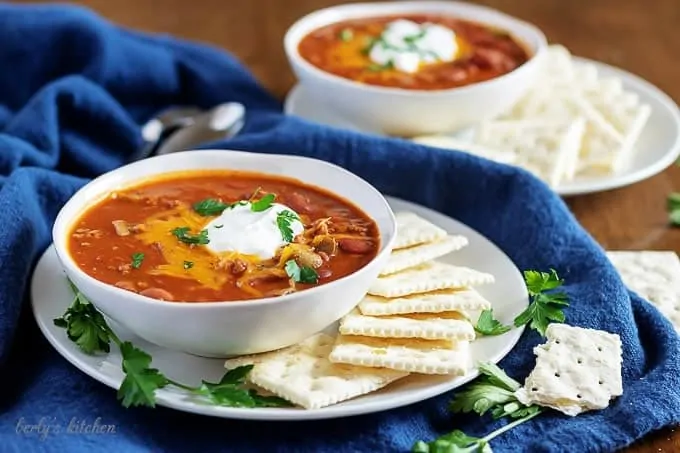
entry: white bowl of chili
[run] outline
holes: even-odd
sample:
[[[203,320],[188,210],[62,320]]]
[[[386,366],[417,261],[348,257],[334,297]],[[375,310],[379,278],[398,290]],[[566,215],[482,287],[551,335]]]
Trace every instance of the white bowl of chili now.
[[[416,2],[356,3],[325,8],[302,17],[289,28],[284,39],[284,48],[291,66],[301,85],[314,99],[355,122],[390,135],[411,136],[455,131],[495,116],[511,107],[522,96],[537,77],[539,61],[547,46],[545,35],[535,26],[490,8],[461,2],[424,1]]]
[[[332,324],[355,307],[388,259],[395,237],[396,220],[385,198],[364,180],[337,166],[311,158],[220,150],[182,152],[138,161],[100,176],[81,188],[60,210],[53,228],[53,242],[68,279],[105,315],[138,336],[163,347],[208,357],[223,357],[269,351],[297,343]]]

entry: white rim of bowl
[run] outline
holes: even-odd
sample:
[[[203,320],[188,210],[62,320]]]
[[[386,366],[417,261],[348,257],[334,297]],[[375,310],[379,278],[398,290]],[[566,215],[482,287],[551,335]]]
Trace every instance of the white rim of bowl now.
[[[379,3],[350,3],[320,9],[312,12],[300,18],[289,27],[284,36],[284,49],[289,59],[315,75],[328,81],[338,83],[348,87],[364,89],[368,91],[398,95],[416,95],[426,97],[432,97],[453,92],[463,92],[487,86],[516,74],[535,64],[546,50],[548,45],[546,36],[538,27],[533,24],[490,7],[457,1],[426,1],[420,2],[406,1]],[[441,8],[440,14],[453,17],[457,17],[455,12],[448,12],[451,8],[459,6],[468,10],[492,15],[504,20],[512,22],[518,27],[533,35],[536,45],[536,49],[529,47],[532,53],[527,61],[520,66],[506,73],[490,79],[456,87],[433,90],[423,90],[394,87],[386,87],[362,83],[336,75],[318,68],[301,56],[298,49],[300,41],[314,30],[346,20],[357,18],[383,17],[387,15],[404,13],[419,14],[435,14],[431,9]],[[305,27],[305,23],[321,15],[336,11],[340,14],[357,7],[375,8],[373,12],[355,17],[354,16],[333,20],[300,33],[300,37],[296,39],[292,36]],[[460,19],[493,26],[490,22],[467,18],[461,15]],[[515,32],[505,29],[509,33],[516,39]],[[532,44],[523,41],[519,41],[526,46]],[[423,8],[419,13],[418,8]]]
[[[396,238],[396,219],[390,205],[382,194],[374,187],[362,178],[355,174],[337,165],[322,160],[302,156],[275,154],[261,154],[252,152],[224,149],[226,150],[188,150],[160,156],[156,156],[122,166],[96,177],[73,194],[60,210],[55,220],[52,230],[52,239],[55,250],[62,267],[68,268],[68,272],[77,274],[94,285],[99,285],[113,296],[121,296],[130,297],[141,303],[160,305],[173,309],[188,309],[193,307],[206,308],[213,308],[229,306],[238,307],[252,307],[284,302],[302,295],[312,295],[319,291],[331,289],[338,286],[375,263],[378,259],[386,254],[390,253]],[[113,178],[118,174],[134,166],[148,165],[147,161],[158,161],[158,168],[162,168],[161,162],[165,160],[179,159],[189,153],[196,154],[214,155],[225,152],[231,152],[250,155],[267,156],[273,159],[282,158],[297,160],[313,161],[331,167],[335,170],[359,181],[367,185],[366,190],[377,196],[383,207],[389,215],[389,221],[393,226],[394,232],[387,242],[381,237],[381,249],[368,263],[358,270],[331,282],[291,294],[286,295],[245,300],[201,302],[179,301],[165,301],[148,297],[143,295],[122,289],[101,281],[84,272],[74,261],[66,245],[67,241],[67,236],[58,237],[57,230],[62,230],[67,233],[77,218],[65,218],[64,212],[69,204],[75,204],[74,198],[79,194],[84,192],[103,179]],[[79,212],[83,212],[101,199],[100,197],[112,189],[97,194],[94,202],[86,205]],[[164,171],[138,178],[139,182],[145,178],[162,175]],[[136,181],[128,181],[123,187],[133,186]],[[200,167],[187,171],[201,171]],[[325,189],[341,198],[333,191]],[[223,169],[228,171],[228,166]]]

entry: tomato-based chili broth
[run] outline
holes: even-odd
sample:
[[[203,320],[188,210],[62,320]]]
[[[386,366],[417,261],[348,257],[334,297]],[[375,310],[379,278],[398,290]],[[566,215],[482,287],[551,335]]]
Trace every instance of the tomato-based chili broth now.
[[[257,173],[226,171],[193,171],[166,175],[110,194],[85,212],[73,226],[69,239],[69,250],[75,262],[85,273],[103,282],[161,300],[191,302],[230,301],[279,296],[330,282],[357,271],[373,259],[381,246],[376,223],[354,205],[328,192],[293,179]]]
[[[376,17],[343,21],[319,28],[306,35],[299,44],[298,49],[300,55],[311,64],[326,72],[361,83],[396,88],[420,90],[436,90],[453,88],[491,79],[507,73],[527,62],[530,56],[524,46],[507,32],[481,24],[446,16],[418,14],[411,15]],[[404,55],[414,50],[421,59],[415,62],[413,53]]]

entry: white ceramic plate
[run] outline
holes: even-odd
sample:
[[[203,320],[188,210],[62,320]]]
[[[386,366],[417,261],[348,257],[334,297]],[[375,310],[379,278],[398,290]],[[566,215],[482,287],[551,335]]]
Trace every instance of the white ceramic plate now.
[[[598,192],[626,186],[644,180],[661,172],[680,157],[680,112],[674,101],[659,89],[639,77],[620,69],[595,61],[574,56],[576,62],[593,64],[604,78],[614,76],[622,80],[625,89],[637,94],[642,102],[649,104],[652,110],[651,116],[636,145],[636,153],[628,169],[616,175],[587,178],[579,178],[559,186],[554,190],[560,195],[567,196]],[[307,96],[302,86],[297,84],[287,96],[284,107],[285,113],[298,116],[322,124],[361,132],[378,133],[350,120],[337,116],[332,108],[328,108]]]
[[[473,379],[478,373],[473,372],[461,377],[411,375],[377,392],[315,411],[296,408],[258,408],[250,409],[213,406],[195,398],[184,391],[166,388],[157,391],[157,404],[183,411],[225,418],[269,420],[301,420],[333,418],[377,412],[410,404],[444,393]],[[98,381],[116,389],[120,386],[124,376],[121,370],[121,356],[115,346],[109,355],[90,356],[81,352],[77,346],[68,339],[63,329],[54,326],[53,319],[62,315],[74,298],[52,245],[39,261],[32,279],[31,293],[33,312],[41,331],[58,352],[75,366]],[[470,241],[467,247],[446,257],[441,261],[464,265],[493,274],[496,278],[496,283],[480,288],[480,292],[494,304],[494,316],[507,324],[528,305],[528,297],[522,275],[510,259],[496,246],[478,233],[459,222],[429,209],[399,200],[389,199],[393,211],[409,210],[426,218],[450,232],[466,235]],[[190,385],[199,384],[201,380],[216,381],[224,374],[223,360],[202,358],[162,348],[135,337],[114,324],[110,325],[122,340],[129,340],[153,356],[153,366],[172,379]],[[472,354],[476,361],[498,362],[514,347],[524,329],[514,329],[500,337],[486,337],[472,343]],[[111,398],[116,398],[115,392],[111,391]]]

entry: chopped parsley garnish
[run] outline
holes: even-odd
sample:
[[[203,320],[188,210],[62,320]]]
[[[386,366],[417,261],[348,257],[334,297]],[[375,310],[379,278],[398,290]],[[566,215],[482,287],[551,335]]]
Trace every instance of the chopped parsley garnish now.
[[[674,192],[669,194],[667,200],[667,210],[670,224],[674,226],[680,226],[680,193]]]
[[[198,202],[193,205],[193,210],[202,216],[216,216],[221,214],[221,213],[230,206],[226,204],[217,199],[209,198]]]
[[[288,210],[284,210],[279,212],[277,216],[276,221],[278,227],[281,232],[283,240],[287,242],[293,242],[294,234],[291,223],[295,221],[299,221],[299,217],[293,212]]]
[[[139,269],[145,257],[145,253],[141,253],[137,252],[139,253],[133,253],[132,256],[132,262],[131,264],[134,269]]]
[[[276,197],[276,194],[267,194],[257,201],[251,203],[251,211],[255,212],[259,212],[264,211],[270,208]]]
[[[186,269],[191,269],[194,265],[194,263],[190,261],[184,261],[183,264],[183,268]]]
[[[340,31],[339,36],[340,40],[344,42],[348,42],[352,40],[353,36],[353,32],[350,28],[345,28]]]
[[[155,391],[170,385],[184,390],[196,396],[204,398],[213,404],[232,407],[289,407],[293,405],[285,400],[277,397],[261,395],[255,390],[244,387],[247,375],[252,369],[254,365],[247,365],[235,368],[226,372],[218,383],[204,381],[197,387],[188,386],[165,377],[158,369],[152,367],[152,356],[138,348],[128,341],[122,342],[110,328],[101,314],[79,291],[69,280],[75,296],[74,301],[61,318],[54,319],[54,325],[65,329],[69,338],[87,354],[102,352],[106,353],[110,352],[110,344],[114,343],[120,350],[122,358],[122,367],[125,377],[118,390],[117,397],[124,407],[140,406],[155,407],[156,400]]]
[[[371,64],[366,68],[370,71],[375,72],[392,69],[394,68],[394,64],[391,60],[384,64],[383,65],[377,64]]]
[[[306,266],[299,266],[295,260],[288,260],[285,265],[285,270],[288,276],[298,283],[306,283],[313,284],[318,282],[318,275],[314,268]]]
[[[215,225],[214,227],[215,229],[219,229],[223,228],[224,225],[222,224],[218,225]]]
[[[380,40],[374,37],[370,37],[366,39],[366,43],[364,48],[361,50],[362,54],[367,55],[369,54],[372,48],[372,47]]]
[[[426,30],[421,30],[420,32],[414,35],[407,36],[403,38],[403,41],[408,44],[413,44],[418,40],[424,37],[426,33]]]
[[[197,234],[192,234],[189,232],[190,228],[188,227],[177,227],[170,232],[174,235],[182,242],[189,244],[205,245],[209,243],[210,241],[208,237],[208,230],[203,230]]]

